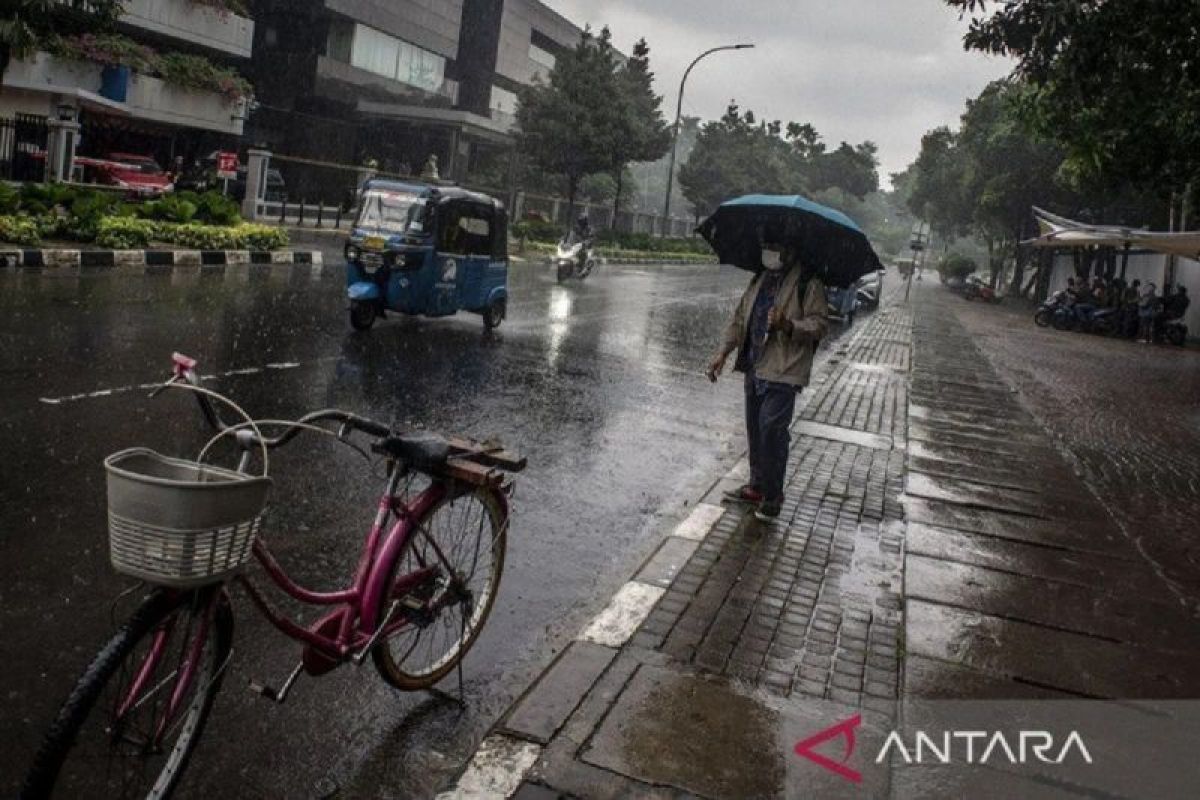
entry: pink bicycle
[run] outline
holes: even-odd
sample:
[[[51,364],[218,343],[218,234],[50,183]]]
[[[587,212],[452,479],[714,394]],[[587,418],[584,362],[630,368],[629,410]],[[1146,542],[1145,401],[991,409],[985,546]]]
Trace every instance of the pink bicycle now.
[[[59,712],[26,777],[21,797],[167,797],[176,786],[203,731],[232,654],[233,614],[227,587],[236,582],[274,626],[303,646],[299,662],[280,688],[252,687],[280,703],[301,673],[320,676],[347,662],[360,663],[370,656],[383,679],[401,690],[429,689],[458,666],[483,627],[496,596],[505,554],[511,485],[503,473],[521,471],[526,462],[496,446],[426,434],[397,435],[387,426],[341,410],[322,410],[292,421],[251,419],[228,399],[199,385],[192,360],[176,354],[173,377],[162,387],[193,391],[216,439],[233,438],[242,452],[236,471],[204,463],[212,441],[195,461],[168,458],[138,447],[107,458],[110,552],[115,569],[152,585],[141,605],[92,660]],[[303,432],[318,432],[348,443],[355,432],[372,438],[371,450],[387,459],[386,486],[349,587],[331,592],[312,591],[291,580],[257,532],[270,484],[267,453]],[[252,555],[279,589],[302,603],[330,610],[306,626],[277,611],[242,571]],[[226,424],[213,400],[238,410],[244,421]],[[262,459],[262,475],[247,472],[256,454]],[[283,428],[274,438],[263,435],[262,428]]]

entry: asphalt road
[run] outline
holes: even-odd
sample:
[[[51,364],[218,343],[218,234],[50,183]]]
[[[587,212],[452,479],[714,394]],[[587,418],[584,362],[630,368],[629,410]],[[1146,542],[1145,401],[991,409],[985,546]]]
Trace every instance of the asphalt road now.
[[[727,267],[604,267],[585,282],[559,286],[545,267],[514,265],[508,321],[492,335],[473,314],[437,320],[391,319],[362,335],[347,328],[339,270],[201,276],[179,272],[161,276],[0,274],[0,655],[6,667],[0,681],[0,795],[11,796],[31,753],[76,676],[111,630],[113,598],[130,583],[108,567],[102,458],[133,444],[191,456],[208,437],[190,400],[170,394],[151,401],[141,386],[165,377],[173,349],[198,358],[201,372],[220,376],[208,385],[232,396],[257,416],[291,417],[335,405],[395,424],[501,439],[528,456],[529,468],[518,480],[505,575],[490,622],[465,663],[466,711],[425,693],[403,694],[386,687],[370,665],[343,668],[320,680],[302,678],[285,706],[276,705],[244,689],[250,679],[277,684],[296,662],[299,647],[277,633],[238,595],[234,663],[181,796],[382,798],[426,796],[459,769],[491,722],[595,612],[740,451],[740,383],[729,379],[712,388],[700,374],[746,276]],[[361,459],[327,441],[300,438],[272,459],[275,487],[265,535],[287,568],[318,589],[346,584],[382,484]]]

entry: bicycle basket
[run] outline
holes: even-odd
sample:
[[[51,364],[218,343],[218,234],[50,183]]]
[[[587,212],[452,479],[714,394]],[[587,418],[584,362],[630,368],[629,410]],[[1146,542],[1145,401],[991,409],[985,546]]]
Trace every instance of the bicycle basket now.
[[[197,462],[166,457],[146,448],[131,448],[111,455],[104,460],[107,476],[108,525],[111,563],[116,571],[156,584],[179,588],[191,588],[220,580],[241,568],[249,558],[271,484],[270,477],[250,475]]]

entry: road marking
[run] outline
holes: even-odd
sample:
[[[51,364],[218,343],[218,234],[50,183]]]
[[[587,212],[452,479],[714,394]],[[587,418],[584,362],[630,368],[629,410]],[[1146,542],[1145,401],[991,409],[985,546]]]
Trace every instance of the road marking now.
[[[437,795],[437,800],[492,800],[510,797],[518,788],[525,775],[541,754],[542,748],[537,744],[494,733],[485,739],[474,755],[453,789]]]
[[[580,635],[581,640],[616,648],[621,646],[630,638],[665,592],[664,588],[630,580],[614,596],[607,607],[602,611]]]
[[[701,503],[696,506],[688,517],[676,527],[672,535],[685,539],[696,541],[703,541],[712,527],[720,518],[724,514],[725,510],[722,506],[705,503]]]
[[[50,405],[58,405],[88,399],[105,397],[137,390],[151,390],[160,387],[162,383],[141,383],[56,397],[39,397],[39,402]],[[249,367],[229,370],[214,374],[208,374],[201,376],[201,381],[210,381],[225,377],[250,375],[260,373],[266,370],[285,370],[299,368],[303,364],[299,362],[278,362],[266,364],[262,367]],[[325,361],[330,359],[318,359],[318,361]]]

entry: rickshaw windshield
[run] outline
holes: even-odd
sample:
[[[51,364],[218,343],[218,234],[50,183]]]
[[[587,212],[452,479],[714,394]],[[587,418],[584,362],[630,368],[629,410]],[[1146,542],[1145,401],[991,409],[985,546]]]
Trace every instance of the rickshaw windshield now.
[[[426,216],[426,200],[414,194],[398,192],[373,190],[364,193],[356,227],[380,230],[396,233],[423,233]]]

